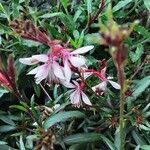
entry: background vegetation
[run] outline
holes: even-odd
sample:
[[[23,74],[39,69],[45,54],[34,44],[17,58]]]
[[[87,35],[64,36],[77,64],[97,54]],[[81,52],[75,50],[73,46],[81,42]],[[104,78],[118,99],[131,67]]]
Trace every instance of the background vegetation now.
[[[102,37],[100,32],[100,26],[99,19],[103,22],[107,22],[106,9],[111,2],[114,19],[118,24],[125,26],[139,19],[139,24],[135,26],[131,35],[124,42],[128,49],[128,61],[124,71],[129,84],[126,94],[125,105],[125,112],[126,126],[125,130],[126,136],[125,144],[127,149],[144,150],[150,150],[150,66],[149,62],[150,44],[150,0],[107,0],[103,1],[97,0],[32,0],[0,0],[0,53],[1,61],[0,67],[5,69],[13,64],[12,55],[14,58],[14,66],[16,71],[13,76],[12,72],[9,74],[16,79],[16,87],[24,98],[24,101],[18,101],[18,97],[13,93],[9,92],[8,88],[1,85],[0,92],[0,150],[12,150],[16,149],[23,150],[31,150],[50,149],[58,150],[60,149],[77,150],[81,149],[92,150],[106,149],[117,150],[120,142],[119,135],[119,92],[109,87],[107,93],[97,98],[87,89],[92,103],[92,107],[85,106],[78,108],[74,108],[70,103],[66,95],[67,90],[64,87],[55,85],[50,87],[45,85],[41,86],[36,84],[32,76],[25,75],[33,68],[22,64],[18,60],[23,57],[29,57],[35,54],[46,53],[50,50],[48,46],[30,40],[26,40],[14,33],[10,26],[10,22],[16,19],[24,20],[28,19],[43,32],[44,32],[53,40],[60,40],[63,44],[69,42],[69,46],[75,49],[85,45],[95,45],[94,49],[85,55],[87,59],[87,63],[90,68],[96,68],[98,60],[106,59],[108,64],[106,73],[112,76],[117,80],[116,71],[111,57],[108,52],[108,47],[100,44]],[[91,77],[89,84],[94,85],[98,82]],[[49,99],[43,90],[43,87],[49,94],[52,98],[52,100]]]

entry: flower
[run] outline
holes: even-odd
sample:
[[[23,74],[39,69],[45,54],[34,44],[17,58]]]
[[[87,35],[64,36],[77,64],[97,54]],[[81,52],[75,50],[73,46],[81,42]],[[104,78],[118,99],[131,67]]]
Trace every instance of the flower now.
[[[29,65],[31,65],[39,63],[39,62],[43,62],[44,64],[35,68],[28,73],[29,74],[35,74],[36,83],[39,84],[42,80],[46,79],[50,82],[53,81],[57,83],[58,83],[59,79],[65,79],[63,71],[63,68],[56,62],[55,57],[50,56],[52,55],[40,54],[42,55],[33,55],[32,57],[26,58],[20,58],[19,61],[24,64]]]
[[[100,71],[102,72],[96,72],[98,71],[92,73],[99,77],[100,81],[101,80],[103,81],[97,85],[93,87],[92,86],[93,91],[94,91],[100,94],[101,95],[107,90],[107,86],[108,82],[116,89],[120,89],[120,85],[119,84],[115,82],[110,80],[111,79],[113,78],[111,77],[106,77],[106,67],[105,67]]]
[[[58,44],[53,46],[52,45],[51,51],[52,49],[52,55],[56,56],[62,59],[62,60],[64,67],[64,72],[66,79],[66,80],[69,84],[71,77],[72,73],[71,68],[72,67],[78,68],[85,65],[86,62],[84,57],[78,54],[83,54],[94,48],[94,46],[87,46],[79,48],[74,51],[70,52],[69,49],[67,49]]]
[[[80,85],[78,82],[74,81],[72,82],[74,83],[71,83],[67,84],[69,83],[63,81],[62,83],[65,87],[70,88],[72,89],[68,91],[70,92],[68,93],[71,93],[69,97],[71,101],[71,102],[74,106],[79,108],[81,105],[81,100],[86,104],[91,106],[92,105],[89,99],[85,93],[83,91],[84,85],[85,84],[81,82]]]

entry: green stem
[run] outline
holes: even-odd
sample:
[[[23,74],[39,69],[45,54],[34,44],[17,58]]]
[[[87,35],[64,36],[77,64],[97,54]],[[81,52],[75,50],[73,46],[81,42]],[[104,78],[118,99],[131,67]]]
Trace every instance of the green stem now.
[[[120,94],[120,118],[119,116],[120,120],[119,118],[120,133],[120,150],[124,150],[125,148],[125,139],[124,124],[124,98],[125,100],[124,85],[125,79],[123,66],[119,66],[121,67],[118,67],[117,72],[118,70],[118,79],[121,87]]]

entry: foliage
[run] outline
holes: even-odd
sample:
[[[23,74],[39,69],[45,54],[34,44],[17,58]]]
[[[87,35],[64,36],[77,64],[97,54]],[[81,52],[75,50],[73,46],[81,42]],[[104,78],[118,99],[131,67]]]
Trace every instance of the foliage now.
[[[58,1],[54,0],[50,1],[46,0],[0,0],[0,90],[0,102],[1,106],[0,111],[0,149],[9,150],[34,150],[46,149],[44,150],[61,149],[75,150],[82,149],[91,150],[106,149],[117,150],[120,146],[120,128],[119,124],[120,115],[119,111],[120,103],[119,90],[114,89],[109,83],[107,86],[107,91],[103,92],[98,95],[91,89],[100,82],[96,75],[88,77],[84,91],[88,96],[92,105],[81,104],[80,107],[74,107],[69,100],[70,90],[61,84],[47,83],[43,80],[40,84],[36,84],[33,76],[26,74],[34,68],[31,66],[27,66],[19,62],[20,58],[30,57],[37,54],[47,54],[53,43],[47,43],[50,41],[59,43],[70,50],[77,49],[83,46],[94,45],[95,48],[84,54],[89,70],[97,70],[93,73],[97,74],[101,67],[107,62],[107,69],[105,79],[109,75],[114,77],[114,81],[118,80],[117,73],[118,59],[116,60],[116,54],[110,52],[116,45],[111,43],[105,35],[112,33],[111,37],[118,34],[123,37],[121,43],[127,48],[128,52],[127,57],[122,58],[121,65],[124,69],[126,78],[123,89],[125,94],[124,105],[125,106],[124,113],[125,143],[125,149],[150,150],[150,93],[150,75],[149,71],[150,67],[149,61],[150,39],[150,4],[149,0],[100,0],[62,0]],[[29,22],[32,34],[27,37],[24,31],[19,29],[27,26]],[[112,9],[114,24],[109,24],[112,16],[108,9],[112,1]],[[14,28],[17,19],[21,22],[15,31]],[[113,25],[118,27],[117,32],[110,31]],[[70,79],[78,81],[76,74]],[[38,37],[38,41],[34,36],[34,28]],[[132,23],[138,19],[138,24]],[[126,31],[124,36],[122,31]]]

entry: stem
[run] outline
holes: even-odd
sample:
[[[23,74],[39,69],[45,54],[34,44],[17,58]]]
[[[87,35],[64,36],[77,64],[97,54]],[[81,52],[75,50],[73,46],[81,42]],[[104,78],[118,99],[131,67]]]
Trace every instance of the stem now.
[[[125,100],[124,85],[125,78],[124,75],[124,69],[120,67],[118,69],[118,77],[121,88],[120,93],[120,118],[119,116],[120,120],[119,118],[120,133],[120,150],[124,150],[125,148],[124,149],[125,143],[125,139],[124,124],[124,98]]]

